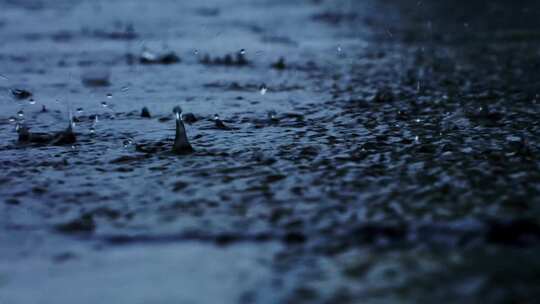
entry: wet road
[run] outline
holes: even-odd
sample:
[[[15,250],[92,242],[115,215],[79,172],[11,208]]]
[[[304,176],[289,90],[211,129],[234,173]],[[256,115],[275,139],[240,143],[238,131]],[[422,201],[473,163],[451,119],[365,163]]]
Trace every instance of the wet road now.
[[[501,1],[464,1],[439,3],[374,1],[172,1],[0,1],[0,90],[0,190],[0,303],[255,303],[391,303],[478,303],[533,303],[537,293],[540,198],[539,141],[540,38],[539,5],[530,0],[517,5]],[[17,143],[16,125],[26,125],[34,132],[56,133],[67,127],[71,112],[78,142],[63,146]],[[173,107],[177,105],[196,119],[185,123],[195,153],[184,157],[170,153],[174,134]],[[172,52],[180,58],[148,64],[154,57]],[[216,128],[213,114],[218,114],[230,130]],[[13,96],[14,88],[31,91],[32,97]],[[142,107],[148,107],[151,117],[140,117]]]

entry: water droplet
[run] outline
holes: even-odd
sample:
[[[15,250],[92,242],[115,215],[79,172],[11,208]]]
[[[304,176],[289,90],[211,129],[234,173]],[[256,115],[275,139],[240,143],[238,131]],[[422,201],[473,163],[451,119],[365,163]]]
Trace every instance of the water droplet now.
[[[238,52],[242,55],[245,55],[246,52],[245,49],[242,49]]]
[[[126,148],[132,144],[133,143],[132,140],[128,139],[127,139],[123,141],[123,145],[125,149]]]
[[[24,115],[24,114],[23,110],[21,110],[17,112],[17,114],[19,117],[23,117]]]
[[[196,55],[200,54],[199,53],[199,52],[196,48],[194,51],[193,49],[193,54]]]
[[[219,120],[220,118],[218,114],[214,114],[214,120]]]
[[[9,122],[15,122],[16,120],[16,118],[12,116],[8,118]]]
[[[265,95],[266,94],[268,89],[265,84],[262,84],[260,87],[260,93],[261,95]]]
[[[0,74],[0,78],[4,79],[5,80],[9,80],[8,77],[2,74]]]
[[[92,134],[96,133],[95,132],[95,128],[94,127],[90,127],[89,132]]]
[[[339,44],[337,47],[337,52],[340,53],[342,52],[342,48]]]
[[[105,96],[109,99],[112,99],[113,95],[110,93],[109,93]]]
[[[78,115],[79,113],[79,115],[83,113],[83,108],[77,108],[76,111]]]
[[[29,99],[29,104],[32,105],[36,104],[36,101],[33,99]]]
[[[420,123],[422,121],[418,118],[416,119],[415,120],[416,123]]]
[[[108,106],[107,102],[103,101],[102,103],[101,101],[101,106],[104,107],[108,107]]]
[[[415,143],[419,143],[419,136],[415,136]]]
[[[180,106],[176,106],[173,108],[173,112],[175,115],[176,119],[180,119],[181,118],[182,108]]]

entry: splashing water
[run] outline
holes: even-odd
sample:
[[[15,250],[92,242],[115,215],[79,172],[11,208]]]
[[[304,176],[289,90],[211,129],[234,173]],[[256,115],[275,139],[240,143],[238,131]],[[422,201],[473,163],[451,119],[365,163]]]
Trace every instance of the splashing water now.
[[[260,87],[260,93],[261,95],[265,95],[266,94],[268,89],[266,85],[264,84],[263,83]]]
[[[182,119],[181,118],[181,116],[182,110],[180,106],[175,106],[173,109],[173,113],[175,114],[175,118],[178,120]]]
[[[131,139],[127,139],[123,141],[123,147],[126,148],[130,146],[131,144],[132,146],[133,141]]]

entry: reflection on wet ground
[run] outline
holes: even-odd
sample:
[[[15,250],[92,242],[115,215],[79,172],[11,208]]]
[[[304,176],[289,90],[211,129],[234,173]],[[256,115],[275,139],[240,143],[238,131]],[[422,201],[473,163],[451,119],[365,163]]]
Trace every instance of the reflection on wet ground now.
[[[0,89],[5,93],[0,100],[0,231],[0,303],[64,303],[127,302],[131,303],[216,302],[262,303],[433,302],[531,303],[537,295],[540,194],[539,146],[540,24],[536,19],[540,7],[531,0],[516,6],[502,1],[466,1],[435,3],[420,1],[241,1],[96,1],[0,0],[0,38]],[[175,128],[181,135],[183,126],[194,152],[174,153]]]

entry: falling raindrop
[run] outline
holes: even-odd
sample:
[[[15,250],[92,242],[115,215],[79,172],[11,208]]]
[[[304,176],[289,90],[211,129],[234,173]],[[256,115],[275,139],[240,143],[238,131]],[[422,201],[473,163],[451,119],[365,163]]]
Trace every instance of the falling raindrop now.
[[[259,89],[260,90],[260,94],[263,95],[265,95],[266,94],[268,89],[266,85],[264,84],[262,84]]]

